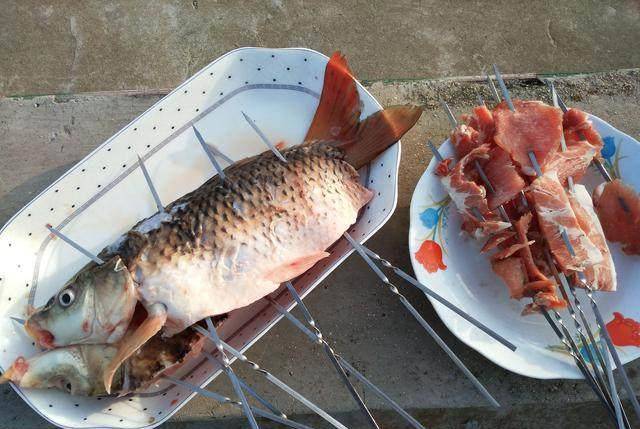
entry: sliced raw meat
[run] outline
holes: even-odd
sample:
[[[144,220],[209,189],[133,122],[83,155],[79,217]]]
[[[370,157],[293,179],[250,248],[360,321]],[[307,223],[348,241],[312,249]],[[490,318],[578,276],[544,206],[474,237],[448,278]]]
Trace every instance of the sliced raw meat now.
[[[531,250],[530,245],[526,245],[520,250],[520,255],[523,259],[529,279],[532,281],[547,281],[547,276],[540,271],[534,260]],[[517,233],[519,243],[528,243],[527,233],[528,233],[533,215],[529,212],[524,215],[514,223],[514,227]]]
[[[505,230],[493,235],[486,241],[481,250],[481,253],[484,253],[496,248],[502,243],[513,238],[517,234],[513,231],[509,231]]]
[[[457,159],[461,159],[474,149],[480,145],[479,138],[480,135],[478,131],[471,127],[465,124],[460,124],[452,131],[450,139],[454,149]]]
[[[486,238],[512,227],[510,223],[499,220],[496,216],[491,216],[494,218],[487,218],[483,221],[480,221],[473,217],[469,216],[463,214],[463,221],[461,229],[476,239]]]
[[[443,177],[449,174],[450,169],[453,162],[453,158],[448,158],[438,163],[435,169],[434,174],[440,177]]]
[[[494,110],[495,127],[496,131],[494,138],[496,144],[503,148],[520,167],[523,174],[534,176],[535,172],[529,159],[528,152],[533,151],[539,164],[544,168],[559,148],[562,134],[562,112],[558,109],[538,101],[528,101],[514,100],[515,112],[511,112],[504,102]]]
[[[542,308],[551,309],[560,309],[564,308],[568,305],[564,300],[559,297],[554,293],[550,292],[540,292],[533,297],[533,303],[526,305],[521,314],[524,316],[532,314],[536,314],[540,312]]]
[[[564,273],[570,270],[583,271],[588,267],[601,262],[603,258],[602,254],[598,248],[588,237],[582,229],[572,209],[568,198],[561,184],[555,171],[551,171],[536,179],[531,185],[530,191],[540,230],[556,260]],[[565,230],[576,255],[571,255],[561,236],[561,230]]]
[[[470,115],[463,115],[463,119],[467,125],[477,131],[477,140],[479,144],[489,143],[493,141],[495,130],[495,123],[492,112],[484,105],[473,107],[473,113]]]
[[[593,126],[586,113],[577,109],[570,109],[563,115],[563,124],[565,139],[568,146],[570,146],[574,143],[585,139],[592,145],[595,147],[598,154],[604,145],[600,135]]]
[[[605,236],[609,241],[620,243],[622,246],[622,251],[628,254],[640,254],[640,195],[634,191],[631,187],[617,179],[609,183],[604,183],[597,187],[594,193],[593,198],[595,209],[603,228]]]
[[[594,210],[593,203],[590,195],[583,185],[575,185],[573,192],[569,192],[569,201],[582,230],[586,233],[588,237],[599,249],[603,257],[602,261],[586,268],[584,273],[589,284],[594,289],[602,291],[616,291],[616,273],[610,250],[607,244],[601,224]]]
[[[565,152],[560,151],[556,152],[551,160],[545,167],[545,171],[555,170],[561,183],[566,187],[567,185],[567,177],[572,176],[575,184],[582,179],[589,165],[595,156],[597,151],[595,146],[584,140],[580,140],[569,146]]]
[[[535,242],[533,241],[529,241],[522,243],[516,243],[502,249],[496,253],[491,256],[492,260],[501,260],[507,258],[511,256],[517,252],[526,248],[527,248]]]
[[[451,197],[458,210],[468,216],[474,216],[474,211],[478,211],[483,215],[489,211],[487,204],[485,188],[477,183],[478,176],[474,166],[474,161],[488,159],[489,155],[489,145],[483,145],[474,149],[463,158],[450,170],[448,175],[441,177],[441,182]]]
[[[488,192],[487,202],[490,210],[493,210],[509,201],[518,195],[525,187],[525,183],[523,179],[517,171],[508,153],[499,147],[493,147],[489,153],[490,158],[482,167],[487,177],[495,192]]]
[[[527,283],[527,279],[524,264],[520,257],[511,257],[501,260],[492,260],[491,265],[493,270],[503,281],[509,290],[511,298],[520,299],[524,297],[525,284]]]

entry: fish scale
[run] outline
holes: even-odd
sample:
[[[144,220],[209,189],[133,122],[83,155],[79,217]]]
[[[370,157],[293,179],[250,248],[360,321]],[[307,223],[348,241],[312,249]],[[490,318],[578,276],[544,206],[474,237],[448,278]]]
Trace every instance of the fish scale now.
[[[138,284],[138,289],[144,301],[153,302],[158,294],[171,294],[171,300],[159,300],[169,303],[169,321],[165,333],[170,335],[209,315],[219,314],[232,310],[231,305],[216,305],[216,300],[225,291],[227,304],[233,301],[235,308],[245,305],[277,288],[280,280],[273,269],[294,262],[299,257],[324,251],[332,243],[355,221],[358,211],[371,198],[371,192],[360,184],[356,170],[344,160],[344,153],[331,142],[320,141],[283,150],[288,162],[284,163],[269,151],[232,166],[225,171],[227,181],[215,176],[198,188],[167,206],[166,210],[140,222],[115,246],[111,246],[100,254],[104,257],[120,256]],[[186,280],[180,285],[169,284],[179,276],[184,279],[195,278],[189,288],[208,295],[207,303],[202,303],[198,294],[191,295],[190,302],[180,302],[180,298],[188,300]],[[241,291],[231,300],[227,297],[250,280],[254,287]]]

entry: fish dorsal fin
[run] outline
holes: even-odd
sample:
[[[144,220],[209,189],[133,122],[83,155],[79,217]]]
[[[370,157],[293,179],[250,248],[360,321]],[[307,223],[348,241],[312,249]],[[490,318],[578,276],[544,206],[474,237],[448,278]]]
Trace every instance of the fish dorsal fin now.
[[[118,351],[105,370],[103,375],[106,392],[111,394],[111,387],[114,375],[123,362],[134,353],[160,330],[165,324],[167,317],[167,310],[165,304],[157,303],[147,307],[148,314],[146,319],[136,328],[134,332],[126,334],[118,346]]]
[[[357,169],[367,164],[403,136],[418,121],[423,109],[416,106],[395,106],[379,111],[360,121],[361,105],[355,79],[344,57],[337,51],[332,55],[325,69],[324,84],[319,104],[304,141],[310,143],[317,141],[331,141],[345,152],[345,160]]]
[[[308,142],[320,140],[351,140],[356,134],[361,112],[360,100],[356,85],[355,80],[344,56],[339,52],[335,52],[331,57],[325,69],[323,89],[317,109],[304,141]]]

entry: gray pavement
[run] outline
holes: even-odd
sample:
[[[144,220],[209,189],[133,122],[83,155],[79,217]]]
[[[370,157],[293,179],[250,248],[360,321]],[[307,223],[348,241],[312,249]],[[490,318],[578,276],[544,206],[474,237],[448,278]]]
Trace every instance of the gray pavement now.
[[[455,339],[441,323],[424,297],[408,287],[402,288],[418,309],[469,367],[504,406],[498,412],[489,407],[448,359],[387,290],[383,288],[360,259],[351,256],[305,300],[336,349],[402,405],[410,410],[430,428],[475,428],[610,427],[605,414],[586,385],[578,381],[540,381],[511,374],[493,364]],[[136,94],[120,93],[0,99],[0,222],[4,222],[17,210],[60,174],[160,98],[162,94]],[[446,137],[448,125],[437,103],[438,96],[447,99],[457,113],[470,109],[478,91],[486,91],[483,85],[468,79],[418,80],[407,82],[379,81],[368,84],[368,88],[383,105],[411,102],[423,105],[426,111],[419,123],[404,139],[398,208],[386,226],[371,239],[369,246],[410,272],[407,248],[408,208],[412,192],[429,159],[423,144],[427,136],[439,142]],[[283,320],[249,351],[248,355],[354,428],[364,427],[364,422],[321,351]],[[633,136],[640,137],[640,71],[629,71],[560,78],[556,86],[570,104],[579,106],[599,116]],[[232,428],[247,427],[237,410],[217,405],[198,396],[182,410],[165,426],[177,428]],[[3,428],[39,428],[48,426],[7,387],[0,388],[0,414]],[[239,367],[239,373],[289,415],[318,427],[324,427],[306,409],[270,387],[254,374]],[[546,97],[546,88],[534,78],[509,81],[513,95],[527,98]],[[386,428],[403,428],[403,422],[367,391],[362,394]],[[640,391],[640,362],[627,365],[633,383]],[[222,376],[208,388],[231,395],[228,384]]]
[[[637,47],[640,30],[640,3],[635,0],[508,0],[486,1],[442,0],[361,0],[357,1],[249,0],[240,1],[218,0],[101,1],[97,0],[2,0],[0,6],[0,95],[70,93],[103,90],[173,88],[220,54],[240,46],[307,47],[328,53],[339,48],[347,54],[361,80],[428,78],[477,74],[479,69],[493,62],[500,63],[506,72],[584,72],[636,67],[640,64],[640,51]]]

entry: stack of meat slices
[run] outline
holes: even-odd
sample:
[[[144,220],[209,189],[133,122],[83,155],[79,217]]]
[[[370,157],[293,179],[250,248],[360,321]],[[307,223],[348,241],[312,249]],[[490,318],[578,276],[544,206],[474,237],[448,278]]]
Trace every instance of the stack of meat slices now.
[[[577,183],[584,175],[593,158],[599,155],[603,142],[583,111],[572,109],[563,115],[561,110],[538,101],[514,100],[515,113],[502,102],[492,111],[483,105],[475,108],[450,135],[457,160],[446,159],[437,166],[436,172],[463,217],[462,229],[475,238],[484,241],[482,252],[489,252],[493,270],[503,280],[513,299],[531,298],[532,302],[525,307],[523,314],[537,312],[542,308],[561,308],[567,305],[558,293],[554,270],[560,271],[570,278],[580,272],[584,274],[592,288],[603,291],[616,291],[616,273],[604,233],[591,197],[584,186]],[[530,159],[530,153],[534,154],[543,174],[538,177]],[[570,252],[561,234],[566,232],[572,248]],[[507,221],[498,215],[501,205],[508,216]],[[480,174],[481,169],[486,175],[490,186],[486,186]],[[560,149],[563,136],[566,143],[566,151]],[[573,189],[569,190],[569,177],[573,178]],[[601,192],[602,202],[609,197]]]

